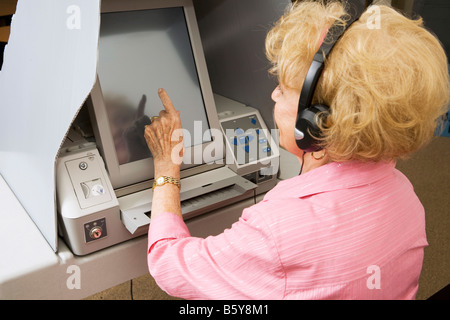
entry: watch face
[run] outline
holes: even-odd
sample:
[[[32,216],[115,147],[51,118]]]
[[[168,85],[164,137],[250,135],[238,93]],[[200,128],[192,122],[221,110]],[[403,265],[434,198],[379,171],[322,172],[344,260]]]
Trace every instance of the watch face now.
[[[164,178],[163,177],[159,177],[157,180],[158,185],[159,184],[162,184],[164,182]]]

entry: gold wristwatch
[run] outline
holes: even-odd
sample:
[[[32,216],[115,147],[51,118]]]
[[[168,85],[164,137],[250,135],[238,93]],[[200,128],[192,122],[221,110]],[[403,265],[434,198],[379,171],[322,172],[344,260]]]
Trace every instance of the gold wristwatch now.
[[[152,189],[153,191],[155,187],[164,185],[164,184],[168,183],[176,185],[179,188],[181,188],[181,185],[180,180],[172,177],[166,176],[161,176],[155,180],[153,184]]]

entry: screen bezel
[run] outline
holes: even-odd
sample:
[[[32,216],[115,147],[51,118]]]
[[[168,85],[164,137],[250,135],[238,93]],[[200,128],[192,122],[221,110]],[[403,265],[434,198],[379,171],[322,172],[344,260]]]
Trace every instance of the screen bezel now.
[[[183,9],[196,68],[207,117],[210,129],[220,130],[220,124],[218,118],[212,90],[202,46],[193,4],[191,0],[155,0],[151,1],[145,0],[102,0],[101,13],[121,12],[178,7],[182,7]],[[153,158],[148,158],[124,164],[119,164],[111,132],[100,83],[98,76],[96,82],[91,92],[90,99],[91,107],[95,116],[93,127],[98,147],[104,159],[114,189],[126,187],[138,183],[154,179],[154,173]],[[185,149],[181,170],[185,171],[190,168],[202,166],[208,166],[212,163],[222,163],[224,156],[224,142],[212,135],[212,141],[190,147]],[[198,164],[199,154],[203,155],[205,148],[217,150],[215,156],[208,159],[208,165],[204,160],[202,155],[202,163]],[[212,144],[216,144],[213,149]]]

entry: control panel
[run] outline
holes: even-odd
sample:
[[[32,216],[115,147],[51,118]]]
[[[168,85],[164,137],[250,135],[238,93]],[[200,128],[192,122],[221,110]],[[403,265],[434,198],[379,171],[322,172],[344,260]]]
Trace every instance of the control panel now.
[[[222,96],[215,94],[214,96],[219,119],[225,137],[226,151],[226,164],[237,173],[247,178],[248,173],[249,174],[264,178],[248,179],[251,181],[257,183],[263,179],[271,179],[267,176],[273,177],[277,175],[279,164],[279,150],[271,131],[267,128],[258,110]]]
[[[233,149],[233,155],[239,165],[250,163],[258,160],[259,159],[265,159],[273,153],[267,137],[268,131],[263,129],[255,113],[251,115],[244,116],[232,120],[224,121],[221,124],[230,145]]]

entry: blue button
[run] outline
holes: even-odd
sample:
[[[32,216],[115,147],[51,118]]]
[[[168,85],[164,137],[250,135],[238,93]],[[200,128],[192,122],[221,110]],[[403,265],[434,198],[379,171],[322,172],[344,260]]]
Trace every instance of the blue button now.
[[[249,146],[247,144],[245,147],[244,145],[244,149],[248,154],[249,150]]]
[[[256,129],[256,134],[259,135],[260,134],[260,130],[258,129]]]
[[[251,118],[251,122],[252,124],[256,124],[256,122],[257,122],[255,118]]]
[[[234,145],[238,145],[238,139],[235,137],[234,136],[233,143]]]
[[[266,153],[271,151],[271,148],[269,147],[267,147],[263,149],[263,152],[267,152]]]

